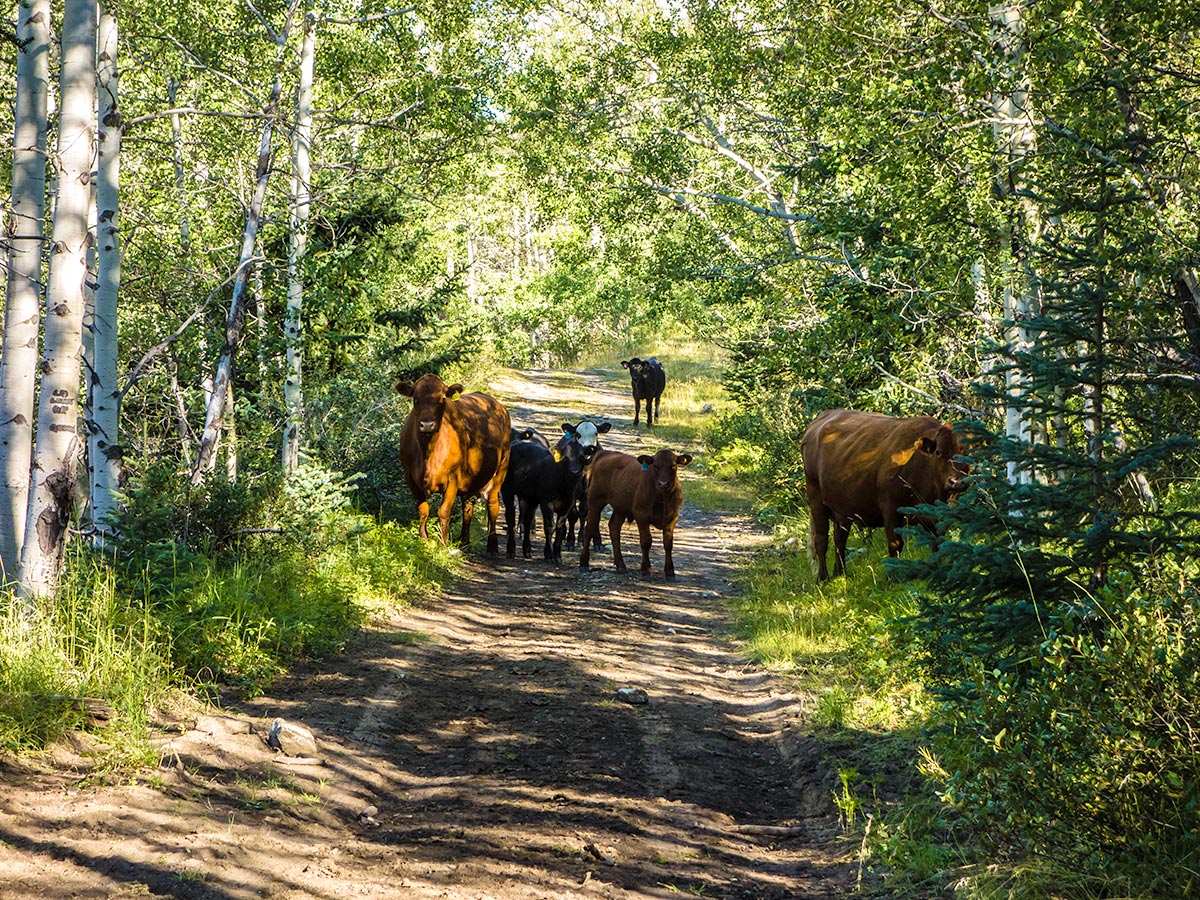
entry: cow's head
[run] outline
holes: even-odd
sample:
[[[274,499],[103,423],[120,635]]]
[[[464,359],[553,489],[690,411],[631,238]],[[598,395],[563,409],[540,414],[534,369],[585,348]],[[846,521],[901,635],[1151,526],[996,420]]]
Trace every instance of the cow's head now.
[[[656,490],[660,493],[666,493],[673,489],[678,483],[677,468],[689,465],[694,458],[689,454],[676,455],[671,449],[663,449],[652,455],[639,455],[638,460],[644,470],[652,471]]]
[[[969,473],[969,465],[955,458],[961,454],[957,438],[949,424],[943,423],[934,432],[924,435],[918,439],[917,448],[930,457],[940,478],[944,496],[948,498],[965,489],[966,477]]]
[[[586,449],[590,448],[593,452],[599,449],[599,434],[607,433],[612,427],[611,423],[606,421],[597,425],[588,421],[584,421],[576,425],[568,423],[562,423],[562,431],[567,435],[573,437]]]
[[[583,447],[576,438],[572,437],[561,441],[555,446],[554,457],[556,462],[566,462],[567,471],[573,478],[581,475],[585,466],[589,464],[596,451],[596,447]]]
[[[640,378],[644,377],[650,368],[649,362],[636,357],[626,361],[621,361],[621,366],[630,372],[633,378]]]
[[[413,402],[412,416],[419,434],[432,435],[440,427],[447,404],[455,402],[463,390],[463,384],[457,383],[447,386],[436,374],[428,374],[423,376],[414,383],[406,382],[397,383],[396,388],[399,393],[412,398]]]

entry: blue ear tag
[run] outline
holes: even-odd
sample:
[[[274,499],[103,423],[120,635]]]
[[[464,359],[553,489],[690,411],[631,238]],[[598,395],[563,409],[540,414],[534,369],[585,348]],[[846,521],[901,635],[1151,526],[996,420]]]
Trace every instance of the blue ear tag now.
[[[649,468],[647,464],[643,463],[640,468],[644,471],[648,471],[648,467]]]

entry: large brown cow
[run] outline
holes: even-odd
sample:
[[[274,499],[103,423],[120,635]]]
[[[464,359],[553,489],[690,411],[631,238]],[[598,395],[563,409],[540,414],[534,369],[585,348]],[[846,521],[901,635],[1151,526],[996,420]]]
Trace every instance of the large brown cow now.
[[[890,557],[898,556],[904,544],[897,531],[902,519],[915,520],[932,530],[932,522],[922,517],[903,517],[898,509],[947,500],[961,488],[966,465],[954,462],[960,448],[951,426],[931,417],[895,418],[886,415],[833,409],[820,414],[810,425],[802,438],[802,455],[810,513],[810,555],[815,561],[819,581],[827,578],[828,525],[834,522],[835,576],[845,571],[846,545],[851,525],[855,523],[871,528],[881,526],[885,529]]]
[[[444,496],[438,511],[441,541],[448,544],[450,517],[455,498],[461,494],[463,498],[463,516],[460,546],[468,547],[475,497],[481,494],[488,503],[488,555],[498,555],[497,521],[499,516],[500,492],[509,464],[511,423],[507,409],[491,396],[481,393],[462,394],[462,384],[446,385],[437,375],[426,374],[414,383],[401,382],[396,385],[398,392],[413,399],[413,408],[406,419],[400,436],[400,455],[409,488],[418,506],[420,536],[427,539],[428,496],[439,492]]]
[[[663,530],[664,572],[666,579],[675,579],[672,553],[674,532],[683,495],[676,469],[691,463],[693,457],[688,454],[677,455],[667,448],[652,455],[634,456],[616,451],[599,451],[591,462],[587,499],[588,510],[579,564],[584,570],[589,567],[591,539],[599,534],[599,520],[605,506],[610,504],[613,510],[609,525],[615,568],[620,572],[627,572],[620,549],[621,528],[626,521],[633,519],[638,527],[642,554],[641,577],[650,578],[651,525]]]

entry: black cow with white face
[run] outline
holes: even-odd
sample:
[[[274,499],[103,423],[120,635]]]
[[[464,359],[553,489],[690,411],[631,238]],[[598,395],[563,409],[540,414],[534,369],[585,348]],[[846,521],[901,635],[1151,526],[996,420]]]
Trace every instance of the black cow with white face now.
[[[577,441],[589,455],[582,482],[579,487],[576,500],[569,511],[566,536],[566,545],[569,550],[575,549],[578,523],[578,536],[582,539],[583,523],[587,514],[586,498],[588,474],[590,470],[590,462],[601,449],[599,435],[608,433],[613,426],[607,421],[596,423],[585,420],[577,424],[562,423],[563,436],[558,443],[559,448],[573,440]],[[594,540],[594,547],[597,551],[604,550],[598,531]]]

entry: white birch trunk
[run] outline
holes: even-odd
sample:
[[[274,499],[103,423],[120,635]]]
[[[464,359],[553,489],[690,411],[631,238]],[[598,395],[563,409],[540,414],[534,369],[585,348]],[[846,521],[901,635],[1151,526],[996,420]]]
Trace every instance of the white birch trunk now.
[[[293,163],[290,224],[291,244],[289,253],[287,306],[284,325],[286,348],[286,366],[284,384],[285,425],[282,442],[282,470],[285,475],[292,475],[299,465],[302,436],[303,402],[302,379],[303,345],[302,312],[305,287],[302,268],[307,246],[311,197],[311,169],[310,156],[312,125],[312,101],[316,22],[311,11],[305,19],[301,52],[296,121],[292,149]]]
[[[62,21],[61,106],[57,152],[58,190],[53,221],[36,437],[26,529],[20,564],[20,594],[28,600],[49,597],[57,589],[66,537],[75,503],[77,469],[81,447],[78,425],[82,329],[87,272],[89,184],[94,154],[97,8],[95,0],[66,0]]]
[[[107,520],[117,507],[117,493],[120,472],[118,354],[118,291],[121,270],[118,187],[122,124],[118,101],[118,25],[114,15],[102,8],[99,20],[99,46],[97,79],[99,128],[96,197],[97,215],[97,273],[92,327],[93,349],[89,391],[91,411],[88,439],[90,505],[95,547],[104,548],[110,536]]]
[[[214,470],[217,457],[216,453],[246,314],[246,296],[251,270],[256,263],[254,252],[271,167],[272,137],[279,100],[282,90],[282,61],[296,8],[295,4],[289,9],[286,24],[276,39],[282,56],[277,64],[271,93],[263,111],[264,125],[260,139],[254,191],[247,212],[240,249],[239,262],[232,289],[230,304],[226,317],[223,343],[213,377],[212,392],[207,404],[205,422],[191,476],[192,484],[199,484]]]
[[[1041,215],[1036,203],[1029,195],[1028,168],[1036,149],[1036,137],[1029,97],[1030,86],[1025,64],[1026,53],[1024,7],[1018,2],[1007,2],[988,9],[997,48],[1003,56],[999,61],[1001,72],[1010,85],[1008,91],[993,98],[995,121],[994,130],[1003,169],[998,180],[999,191],[1009,205],[1007,242],[1011,256],[1004,279],[1003,318],[1010,323],[1006,340],[1014,354],[1025,354],[1033,347],[1034,335],[1025,323],[1040,312],[1041,300],[1039,283],[1033,259],[1034,247],[1041,234]],[[1033,425],[1025,400],[1029,385],[1028,374],[1013,366],[1006,371],[1006,435],[1017,442],[1030,443],[1033,439]],[[1030,483],[1035,474],[1010,460],[1007,474],[1011,484]]]
[[[6,229],[9,249],[2,351],[0,355],[0,467],[3,471],[0,498],[0,584],[16,578],[24,534],[29,490],[40,309],[43,282],[41,264],[44,234],[47,150],[46,143],[50,42],[49,30],[50,0],[23,0],[19,4],[17,38],[25,44],[17,53],[17,69],[12,180],[12,202]]]
[[[181,118],[178,112],[172,111],[170,118],[172,141],[172,157],[179,208],[179,222],[181,249],[185,264],[189,258],[191,245],[190,222],[190,206],[184,162],[182,126]],[[173,77],[168,84],[168,102],[173,111],[176,107],[178,84]]]

